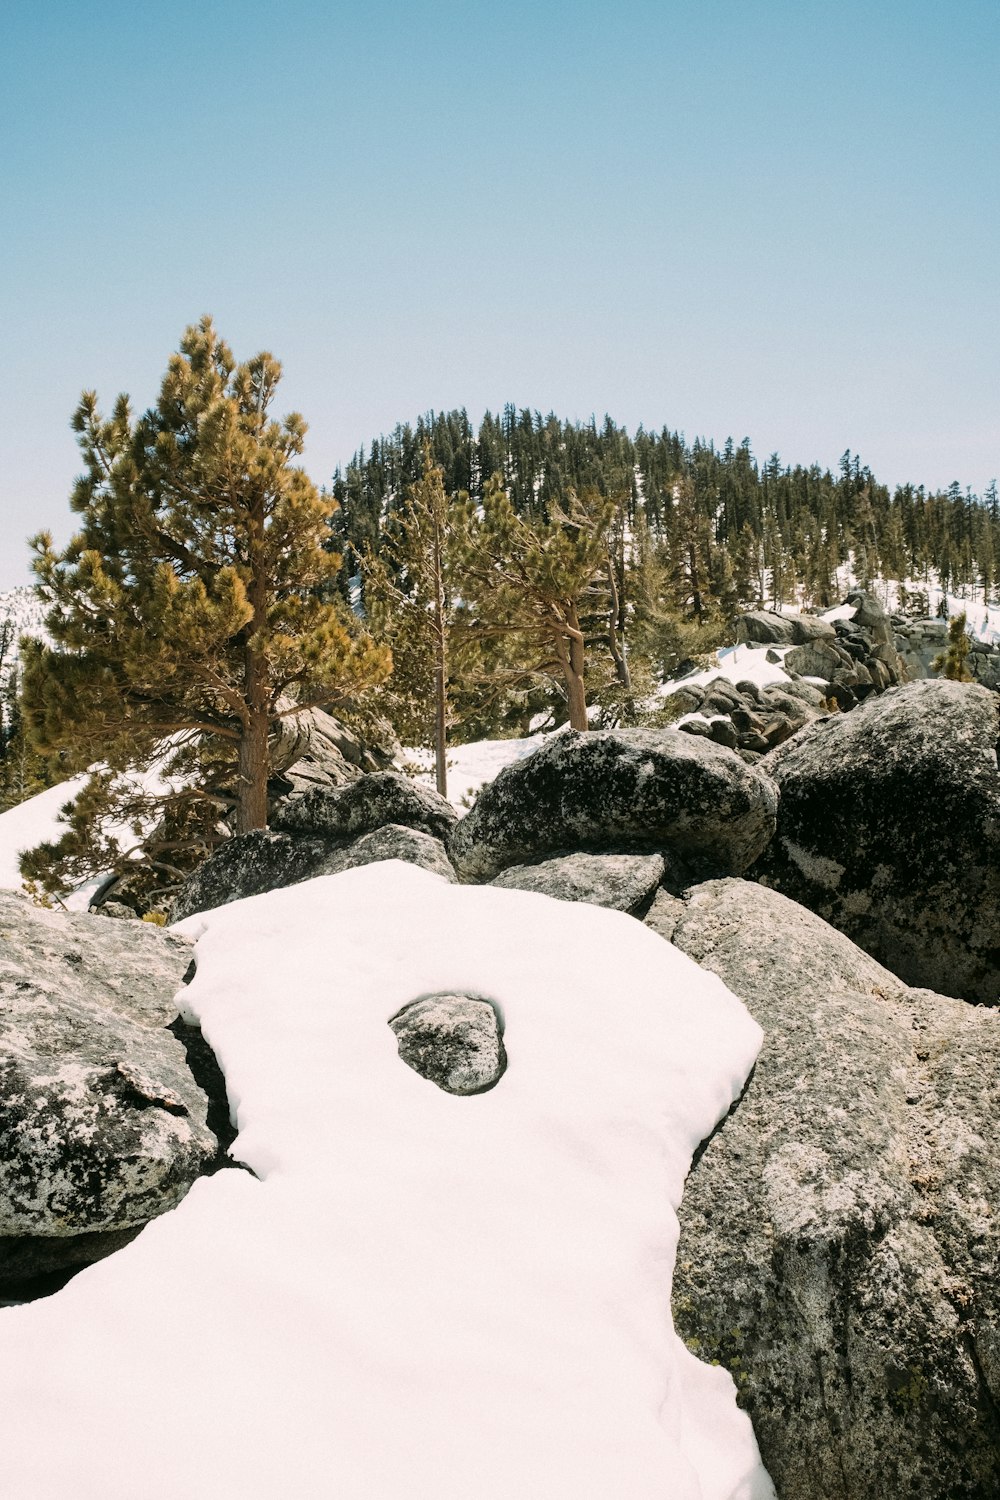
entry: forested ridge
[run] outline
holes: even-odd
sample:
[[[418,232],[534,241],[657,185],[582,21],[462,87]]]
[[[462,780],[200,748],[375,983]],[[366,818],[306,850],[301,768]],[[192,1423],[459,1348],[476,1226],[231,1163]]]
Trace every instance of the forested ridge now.
[[[693,546],[707,585],[720,587],[721,560],[712,555],[719,548],[727,551],[742,602],[782,601],[799,585],[807,601],[822,607],[835,603],[834,571],[852,555],[859,575],[928,580],[933,573],[945,588],[975,596],[996,597],[1000,581],[1000,501],[994,479],[980,496],[954,483],[941,492],[910,483],[890,489],[854,453],[845,450],[836,473],[817,464],[785,466],[776,453],[763,462],[754,457],[749,438],[719,446],[666,429],[630,433],[609,418],[581,425],[508,404],[500,415],[487,413],[476,430],[464,410],[427,414],[376,439],[334,476],[332,488],[342,507],[333,520],[338,542],[350,559],[378,546],[382,529],[400,498],[423,474],[422,449],[427,441],[449,496],[464,491],[479,501],[490,478],[498,472],[517,512],[545,515],[551,505],[590,488],[617,501],[628,524],[640,513],[656,546],[675,556]]]
[[[749,439],[717,446],[670,430],[629,432],[610,419],[580,424],[509,405],[474,428],[465,410],[428,414],[361,449],[321,496],[291,459],[300,449],[303,419],[265,417],[281,369],[269,354],[238,367],[208,319],[188,331],[168,370],[160,404],[133,422],[124,397],[107,423],[87,392],[74,421],[86,467],[70,503],[85,518],[81,535],[60,555],[45,534],[34,540],[38,602],[54,645],[28,641],[17,662],[12,622],[0,634],[0,807],[11,805],[78,767],[110,764],[58,848],[44,846],[26,872],[45,881],[111,865],[113,853],[97,837],[113,791],[135,828],[155,801],[171,880],[224,835],[221,820],[253,778],[233,765],[247,734],[246,652],[260,664],[254,816],[245,826],[266,824],[270,751],[284,719],[314,706],[337,710],[363,735],[388,727],[403,745],[434,748],[439,791],[447,789],[447,745],[550,728],[670,723],[679,711],[661,689],[730,641],[741,610],[792,603],[823,609],[841,601],[847,575],[864,586],[880,578],[910,581],[897,602],[912,614],[928,612],[921,581],[965,597],[995,599],[1000,588],[1000,511],[995,480],[983,493],[883,485],[855,453],[845,452],[836,471],[755,458]],[[183,788],[153,793],[126,780],[178,726],[191,731],[178,752],[191,761]],[[169,822],[192,807],[199,811],[193,833]],[[233,679],[220,675],[223,646],[234,657]],[[370,657],[380,668],[359,676],[351,664]],[[210,728],[224,737],[223,753],[210,749]]]

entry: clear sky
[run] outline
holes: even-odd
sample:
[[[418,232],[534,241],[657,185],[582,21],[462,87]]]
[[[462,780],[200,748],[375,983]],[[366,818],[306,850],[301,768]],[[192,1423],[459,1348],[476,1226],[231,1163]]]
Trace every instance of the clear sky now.
[[[68,490],[79,464],[68,420],[83,387],[149,404],[185,324],[210,311],[239,358],[269,347],[286,366],[280,409],[300,409],[311,426],[305,465],[320,484],[362,443],[425,410],[465,405],[473,419],[510,401],[584,421],[593,414],[717,439],[750,437],[756,455],[833,465],[849,446],[886,481],[982,487],[1000,471],[1000,10],[996,0],[671,0],[510,0],[503,5],[413,0],[178,0],[163,6],[113,0],[6,0],[0,60],[0,330],[0,501],[3,507],[0,588],[28,580],[24,537],[42,525],[69,536]]]

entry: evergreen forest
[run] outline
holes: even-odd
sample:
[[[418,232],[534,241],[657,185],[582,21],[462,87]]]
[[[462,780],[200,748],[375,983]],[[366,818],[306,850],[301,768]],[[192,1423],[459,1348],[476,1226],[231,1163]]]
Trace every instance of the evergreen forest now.
[[[720,548],[728,552],[742,602],[786,602],[798,585],[807,602],[823,608],[835,604],[834,570],[853,554],[858,575],[930,581],[933,574],[945,589],[974,598],[996,598],[1000,587],[1000,499],[995,478],[980,496],[954,483],[941,492],[910,483],[889,490],[854,453],[845,450],[836,473],[818,466],[784,466],[775,452],[762,464],[753,454],[749,438],[721,446],[669,430],[628,432],[609,417],[583,425],[508,404],[500,415],[486,414],[476,431],[464,410],[428,414],[361,449],[332,482],[340,509],[333,522],[338,543],[349,557],[374,548],[401,495],[422,476],[424,443],[442,470],[445,492],[480,499],[492,475],[499,473],[516,511],[544,516],[551,504],[591,489],[615,501],[629,527],[641,516],[655,545],[675,557],[694,546],[703,575],[698,581],[717,595],[722,563],[713,556]]]
[[[580,424],[509,405],[474,429],[465,410],[429,414],[376,440],[333,477],[335,548],[346,560],[339,586],[392,646],[397,670],[383,694],[383,707],[407,743],[432,744],[430,654],[424,629],[417,640],[404,626],[407,597],[425,626],[432,594],[405,542],[417,529],[411,499],[434,470],[454,551],[444,550],[442,594],[452,597],[453,656],[449,680],[449,738],[459,740],[526,731],[551,704],[555,721],[572,713],[572,683],[556,650],[532,654],[511,598],[526,591],[558,539],[574,533],[601,542],[581,571],[578,557],[560,579],[556,607],[561,619],[574,612],[585,647],[588,703],[600,709],[606,722],[636,722],[643,693],[731,639],[732,618],[742,609],[795,602],[821,610],[841,602],[845,563],[862,586],[883,579],[910,580],[910,613],[927,612],[921,582],[973,599],[994,600],[1000,590],[1000,505],[994,480],[981,497],[954,484],[943,492],[909,484],[890,490],[849,450],[836,469],[783,465],[777,454],[758,462],[747,439],[720,447],[670,430],[629,432],[609,419]],[[499,488],[517,523],[541,537],[539,557],[511,585],[506,616],[483,578],[477,591],[464,537],[479,514],[489,526]],[[491,526],[494,569],[511,550],[512,520]]]
[[[961,488],[887,487],[849,450],[836,470],[757,460],[748,439],[717,446],[670,430],[629,432],[609,419],[580,424],[510,405],[473,428],[465,410],[428,414],[363,447],[320,494],[294,464],[305,428],[296,414],[277,424],[266,413],[281,370],[268,354],[238,367],[208,319],[189,330],[169,368],[158,407],[134,421],[124,397],[106,422],[87,392],[74,421],[86,466],[70,503],[84,519],[81,533],[60,556],[44,534],[35,540],[37,587],[53,646],[26,640],[16,661],[10,621],[0,635],[0,809],[97,761],[111,768],[94,777],[58,846],[43,846],[21,866],[51,888],[113,861],[102,829],[113,809],[137,830],[152,826],[154,810],[117,773],[146,765],[166,736],[184,730],[172,753],[191,762],[180,789],[157,795],[158,867],[173,882],[223,836],[223,815],[247,830],[266,824],[267,741],[284,719],[311,704],[327,708],[364,735],[435,750],[438,790],[447,790],[447,745],[554,728],[668,723],[676,714],[656,689],[733,640],[733,620],[742,610],[793,603],[822,610],[842,601],[845,576],[866,587],[881,579],[907,580],[896,601],[911,614],[927,613],[926,585],[989,603],[1000,594],[1000,508],[995,480],[979,496]]]

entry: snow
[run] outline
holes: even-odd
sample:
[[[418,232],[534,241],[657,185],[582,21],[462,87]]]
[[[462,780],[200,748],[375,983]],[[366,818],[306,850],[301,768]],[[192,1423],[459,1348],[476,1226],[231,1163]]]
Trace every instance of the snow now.
[[[181,995],[187,1014],[199,1018],[224,1067],[239,1133],[232,1154],[251,1168],[205,1179],[125,1250],[82,1273],[55,1297],[1,1312],[0,1433],[6,1500],[135,1500],[136,1495],[309,1500],[514,1500],[767,1500],[774,1495],[728,1373],[696,1361],[674,1334],[668,1312],[679,1200],[693,1151],[740,1093],[762,1033],[722,983],[629,916],[524,892],[450,885],[410,865],[372,865],[233,904],[180,924],[198,942],[196,979]],[[415,997],[456,989],[491,998],[504,1018],[509,1069],[493,1091],[464,1099],[444,1094],[400,1061],[388,1018]]]
[[[19,855],[43,842],[58,838],[66,829],[59,821],[60,810],[78,795],[86,783],[89,773],[82,773],[36,795],[0,814],[0,888],[20,889],[22,882],[18,862]]]
[[[822,612],[819,618],[830,623],[840,620],[853,620],[857,608],[856,604],[845,602],[838,606]]]
[[[5,683],[11,669],[17,664],[19,639],[23,635],[29,635],[44,641],[49,639],[44,622],[48,607],[42,601],[34,588],[27,586],[18,586],[0,593],[0,625],[9,620],[12,625],[12,638],[7,651],[0,678]]]
[[[705,686],[720,676],[734,685],[742,681],[750,681],[761,687],[789,681],[789,676],[779,663],[767,662],[768,652],[782,657],[792,647],[785,645],[770,646],[766,645],[755,646],[748,643],[741,644],[719,649],[716,653],[716,663],[713,667],[664,682],[657,690],[657,697],[667,698],[681,686]]]
[[[58,840],[66,831],[67,824],[60,819],[61,810],[79,795],[91,775],[105,768],[97,765],[0,813],[0,888],[21,889],[23,884],[19,866],[19,855],[43,842]],[[163,774],[179,736],[164,742],[164,754],[146,769],[122,774],[121,781],[127,781],[139,796],[158,796],[179,784],[179,780]],[[86,910],[94,896],[108,881],[109,873],[97,875],[65,896],[61,904],[71,910]],[[133,848],[137,842],[136,834],[128,823],[110,821],[106,826],[105,833],[123,849]]]
[[[448,799],[459,812],[467,809],[482,786],[493,779],[504,767],[530,755],[550,737],[544,733],[537,733],[524,738],[480,741],[448,747],[447,755],[448,777]],[[419,768],[415,779],[431,787],[435,785],[433,751],[421,748],[407,748],[403,753],[404,762]]]
[[[1000,605],[988,605],[980,601],[972,601],[951,593],[943,593],[940,588],[934,587],[923,590],[927,593],[929,612],[932,616],[936,614],[941,600],[944,599],[948,617],[952,618],[964,612],[966,616],[966,632],[970,637],[991,645],[1000,646]],[[913,590],[917,589],[920,585],[913,585]]]

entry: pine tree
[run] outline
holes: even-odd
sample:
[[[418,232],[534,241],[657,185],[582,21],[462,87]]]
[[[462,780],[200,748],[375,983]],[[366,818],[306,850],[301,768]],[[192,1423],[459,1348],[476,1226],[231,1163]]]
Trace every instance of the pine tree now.
[[[237,833],[267,825],[268,740],[282,718],[315,704],[337,702],[386,675],[390,657],[358,628],[332,589],[341,560],[327,549],[334,499],[320,494],[296,462],[307,428],[297,413],[276,421],[268,414],[282,370],[267,352],[239,366],[207,317],[187,330],[167,369],[156,406],[135,420],[123,395],[105,421],[93,392],[84,392],[73,420],[85,464],[70,501],[82,519],[80,531],[60,554],[45,532],[34,539],[34,568],[55,648],[29,644],[24,663],[23,704],[34,741],[45,752],[63,750],[74,767],[104,763],[88,794],[86,825],[94,835],[90,849],[83,823],[28,864],[48,881],[77,878],[109,853],[101,830],[112,816],[129,820],[139,841],[155,822],[158,853],[147,857],[175,879],[184,861],[202,855],[220,835],[219,818],[231,808]],[[159,758],[169,786],[130,800],[127,774]]]
[[[517,652],[517,665],[504,668],[507,680],[545,675],[563,682],[571,728],[585,730],[588,726],[585,683],[586,641],[580,613],[591,584],[607,567],[607,534],[615,509],[614,502],[592,491],[579,496],[571,494],[564,505],[551,504],[548,521],[517,514],[498,474],[486,486],[481,509],[468,502],[462,509],[456,540],[456,575],[472,634],[482,640],[501,639]]]
[[[21,705],[20,680],[16,659],[12,660],[14,648],[14,622],[9,618],[0,622],[0,811],[13,806],[60,781],[63,774],[56,760],[43,758],[31,744],[26,729]]]
[[[384,533],[378,558],[368,551],[365,561],[365,601],[371,619],[393,650],[393,675],[387,690],[389,712],[396,730],[417,744],[429,743],[434,747],[437,791],[447,797],[447,735],[450,716],[448,690],[450,637],[453,623],[449,597],[449,545],[452,528],[442,466],[434,461],[429,439],[424,438],[422,479],[410,487]],[[427,715],[427,703],[432,704],[432,715]]]
[[[947,645],[945,650],[934,659],[933,669],[941,675],[948,679],[961,682],[971,682],[973,677],[967,666],[970,644],[966,631],[966,614],[964,611],[949,620]]]

